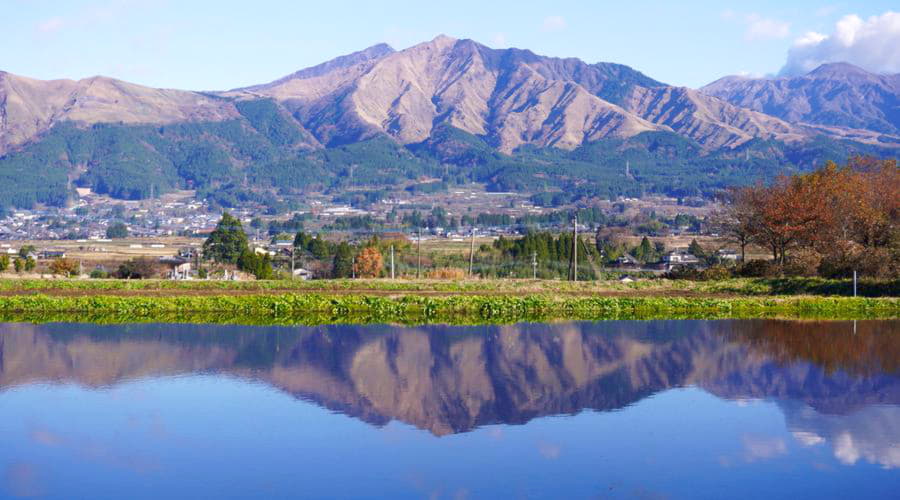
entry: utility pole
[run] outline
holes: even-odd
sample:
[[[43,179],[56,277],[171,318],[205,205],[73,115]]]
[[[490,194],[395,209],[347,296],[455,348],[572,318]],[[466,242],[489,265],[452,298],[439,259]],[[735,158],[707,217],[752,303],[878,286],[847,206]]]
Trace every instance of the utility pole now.
[[[394,254],[394,247],[392,244],[390,247],[391,278],[393,280],[395,279],[395,275]]]
[[[468,277],[472,278],[471,277],[473,272],[474,259],[475,241],[475,230],[474,225],[471,231],[470,257],[469,262]]]
[[[416,278],[419,279],[421,270],[421,228],[419,228],[417,235],[417,261]]]
[[[537,272],[537,265],[536,252],[533,252],[532,259],[533,275],[533,279],[537,280],[536,270]]]
[[[292,244],[291,251],[291,278],[289,279],[293,280],[294,279],[295,271],[295,257],[294,259],[295,253],[295,248]]]
[[[570,279],[575,282],[579,281],[578,280],[577,272],[578,260],[577,254],[578,248],[577,215],[577,213],[573,218],[573,237],[572,258],[570,261]]]

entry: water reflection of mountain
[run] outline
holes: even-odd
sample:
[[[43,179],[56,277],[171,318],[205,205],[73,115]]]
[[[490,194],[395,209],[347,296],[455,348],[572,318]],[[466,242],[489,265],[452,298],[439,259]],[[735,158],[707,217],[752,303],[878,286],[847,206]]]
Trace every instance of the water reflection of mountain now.
[[[756,320],[752,321],[697,321],[615,322],[477,327],[425,327],[421,328],[332,326],[311,328],[236,327],[193,325],[0,325],[0,390],[33,382],[63,381],[101,387],[132,378],[187,373],[225,373],[260,381],[291,394],[377,425],[395,418],[440,435],[465,431],[490,423],[523,423],[537,416],[622,408],[654,393],[677,386],[695,385],[724,398],[774,398],[838,419],[878,404],[900,405],[900,322],[860,322],[856,325],[837,322],[806,323]],[[816,425],[814,420],[804,419],[799,432],[817,433],[801,427]],[[896,425],[889,430],[895,444],[900,438]]]

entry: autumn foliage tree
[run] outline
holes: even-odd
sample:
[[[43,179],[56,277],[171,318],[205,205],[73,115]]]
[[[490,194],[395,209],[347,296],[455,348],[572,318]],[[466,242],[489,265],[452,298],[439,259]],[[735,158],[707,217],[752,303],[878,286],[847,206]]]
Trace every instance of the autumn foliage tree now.
[[[807,174],[780,177],[770,186],[759,185],[731,190],[725,210],[719,217],[721,231],[744,248],[752,242],[770,250],[774,262],[783,269],[792,256],[796,259],[803,255],[814,255],[819,273],[830,276],[845,276],[854,269],[868,275],[886,277],[897,276],[900,268],[900,171],[895,160],[879,160],[861,157],[852,159],[844,167],[830,162],[820,169]]]
[[[356,276],[364,278],[370,278],[377,277],[381,272],[383,265],[383,259],[382,255],[376,247],[371,246],[363,249],[357,256],[354,262],[354,269]]]
[[[77,262],[71,259],[59,258],[52,261],[49,266],[49,269],[53,275],[66,276],[66,277],[76,275],[78,271],[79,266]]]

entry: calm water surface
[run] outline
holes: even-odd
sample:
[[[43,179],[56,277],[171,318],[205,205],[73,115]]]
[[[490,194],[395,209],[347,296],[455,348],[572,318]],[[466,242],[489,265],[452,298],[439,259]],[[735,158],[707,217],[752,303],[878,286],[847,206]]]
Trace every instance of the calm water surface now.
[[[900,490],[900,321],[819,322],[753,321],[674,321],[531,324],[495,327],[405,327],[389,326],[259,327],[160,324],[156,325],[0,324],[0,497],[97,498],[754,498],[898,498]]]

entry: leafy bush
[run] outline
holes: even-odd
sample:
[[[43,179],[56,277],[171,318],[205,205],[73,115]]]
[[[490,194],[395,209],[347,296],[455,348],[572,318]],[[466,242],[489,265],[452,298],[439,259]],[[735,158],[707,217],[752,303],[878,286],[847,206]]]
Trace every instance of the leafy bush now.
[[[156,261],[147,257],[139,257],[127,261],[121,264],[116,274],[119,279],[148,279],[156,277],[159,273],[158,265]]]
[[[273,276],[273,270],[270,256],[266,254],[261,255],[247,249],[241,255],[237,261],[237,265],[240,270],[253,274],[258,279],[271,279]]]
[[[112,224],[107,228],[106,233],[107,238],[113,239],[124,238],[128,238],[128,229],[126,225],[120,221],[116,223]]]
[[[738,270],[738,274],[743,277],[768,277],[777,276],[779,273],[778,265],[773,262],[765,260],[754,259],[747,262],[740,266]]]

